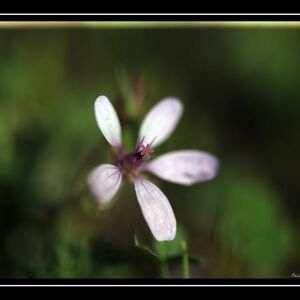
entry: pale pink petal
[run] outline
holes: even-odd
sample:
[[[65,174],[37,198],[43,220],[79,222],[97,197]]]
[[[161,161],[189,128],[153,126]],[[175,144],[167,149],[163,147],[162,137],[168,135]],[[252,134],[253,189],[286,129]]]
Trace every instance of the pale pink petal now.
[[[176,220],[173,211],[167,198],[158,187],[147,180],[142,178],[138,178],[135,182],[135,189],[137,197],[139,203],[144,217],[151,231],[155,238],[159,241],[172,240],[175,238],[176,230]]]
[[[176,151],[167,153],[156,158],[145,165],[144,170],[152,173],[164,180],[184,185],[190,185],[195,183],[209,180],[216,176],[218,170],[219,164],[217,159],[212,155],[205,152],[198,151],[194,150],[185,150],[181,151]]]
[[[97,167],[91,171],[89,175],[87,180],[91,193],[98,199],[100,203],[104,204],[108,203],[111,198],[115,195],[119,188],[122,180],[122,174],[119,169],[119,168],[113,165],[109,164],[104,164]]]
[[[174,130],[178,122],[182,115],[183,110],[183,106],[180,100],[170,97],[162,100],[155,105],[148,113],[144,119],[141,126],[139,134],[139,138],[141,141],[144,137],[144,144],[150,143],[154,140],[152,146],[157,146],[166,140],[171,134]]]
[[[121,134],[121,128],[120,124],[119,119],[115,110],[108,98],[104,96],[99,96],[96,100],[94,106],[96,120],[99,127],[102,133],[106,139],[111,145],[115,147],[119,147],[122,143]]]

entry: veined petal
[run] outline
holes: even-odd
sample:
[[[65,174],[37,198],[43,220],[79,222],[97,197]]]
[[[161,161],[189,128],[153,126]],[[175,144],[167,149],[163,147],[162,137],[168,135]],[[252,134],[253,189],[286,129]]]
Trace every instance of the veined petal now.
[[[135,182],[135,189],[138,201],[142,211],[144,217],[151,231],[155,238],[159,241],[172,240],[175,238],[176,230],[176,220],[173,211],[169,202],[167,198],[159,188],[155,185],[147,180],[140,177]]]
[[[115,195],[119,188],[122,180],[122,174],[118,167],[110,164],[104,164],[97,167],[91,171],[88,177],[87,181],[90,189],[93,195],[98,199],[101,204],[105,204],[109,202],[114,195]]]
[[[219,163],[216,157],[208,153],[194,150],[185,150],[181,151],[176,151],[167,153],[158,157],[150,162],[144,166],[144,170],[148,171],[163,179],[167,181],[184,185],[190,185],[195,183],[209,180],[216,176],[219,167]]]
[[[120,146],[122,142],[121,135],[121,128],[120,124],[119,119],[115,110],[108,98],[104,96],[99,96],[96,100],[94,106],[96,120],[99,127],[102,133],[106,139],[112,146],[116,147]]]
[[[174,130],[178,122],[182,115],[183,110],[183,106],[180,100],[170,97],[162,100],[155,105],[148,113],[144,119],[141,126],[139,134],[139,139],[141,140],[144,138],[143,144],[149,144],[154,141],[152,145],[154,147],[160,144],[166,140],[171,134]]]

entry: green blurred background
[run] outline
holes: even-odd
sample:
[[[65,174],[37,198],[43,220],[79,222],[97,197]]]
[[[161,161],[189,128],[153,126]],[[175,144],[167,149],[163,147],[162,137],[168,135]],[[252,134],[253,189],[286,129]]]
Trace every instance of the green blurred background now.
[[[95,24],[74,28],[0,28],[0,278],[144,278],[181,277],[185,241],[189,258],[190,277],[203,278],[289,278],[291,273],[300,273],[300,214],[299,191],[300,147],[299,140],[300,118],[300,27],[233,26],[165,26],[157,24],[150,26],[104,26]],[[109,147],[97,126],[93,112],[94,101],[98,95],[106,95],[117,109],[121,117],[125,143],[133,145],[140,122],[150,107],[165,96],[174,95],[183,100],[185,112],[176,130],[167,142],[156,149],[155,155],[178,149],[199,149],[215,154],[221,161],[220,173],[214,180],[188,187],[164,182],[149,176],[166,194],[173,208],[179,227],[176,241],[160,243],[155,242],[142,216],[131,183],[124,183],[111,210],[101,211],[86,187],[86,176],[92,168],[101,163],[110,162]]]

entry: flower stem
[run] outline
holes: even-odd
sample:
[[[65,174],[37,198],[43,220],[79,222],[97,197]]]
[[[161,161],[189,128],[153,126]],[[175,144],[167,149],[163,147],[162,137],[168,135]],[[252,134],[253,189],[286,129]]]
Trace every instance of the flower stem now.
[[[182,247],[182,277],[186,279],[188,279],[190,277],[189,264],[189,260],[187,250],[187,246],[185,241],[182,241],[181,245]]]

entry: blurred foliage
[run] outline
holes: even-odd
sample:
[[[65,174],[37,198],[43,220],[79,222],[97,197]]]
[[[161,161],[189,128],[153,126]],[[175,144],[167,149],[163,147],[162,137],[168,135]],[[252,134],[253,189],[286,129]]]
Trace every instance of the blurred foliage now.
[[[228,193],[224,198],[225,202],[223,215],[220,224],[221,235],[224,243],[228,242],[233,251],[238,258],[245,259],[249,265],[250,271],[260,275],[270,276],[277,273],[282,264],[291,251],[294,244],[293,241],[292,231],[284,216],[283,208],[279,198],[275,191],[266,183],[261,180],[247,176],[240,176],[234,179],[236,187],[227,186],[228,190],[224,193]]]
[[[206,209],[215,215],[216,219],[214,229],[218,236],[219,241],[213,241],[213,246],[214,250],[211,254],[211,259],[210,263],[215,264],[212,260],[218,257],[217,261],[221,264],[220,257],[225,263],[223,271],[218,264],[215,266],[221,276],[234,277],[239,276],[240,270],[234,266],[242,264],[247,271],[248,276],[277,277],[281,267],[286,259],[293,251],[295,244],[295,233],[287,217],[287,213],[282,204],[283,202],[278,192],[265,180],[251,174],[251,167],[246,171],[234,163],[229,165],[219,179],[220,185],[218,191],[213,191],[213,186],[203,191],[204,195],[207,193],[211,195],[211,201]],[[218,199],[222,199],[223,202],[221,206]]]
[[[181,226],[177,230],[176,236],[174,240],[161,242],[155,240],[154,247],[149,246],[142,244],[136,233],[134,239],[134,245],[139,249],[147,256],[153,258],[153,263],[157,264],[160,269],[162,278],[178,277],[189,278],[189,268],[190,264],[195,265],[199,264],[200,259],[194,256],[189,255],[186,243],[187,236],[185,232]],[[178,274],[178,267],[180,266],[179,270],[181,271],[181,274]]]
[[[188,256],[189,277],[288,277],[300,268],[300,231],[299,177],[300,159],[299,128],[300,28],[231,27],[159,28],[108,28],[0,29],[0,188],[0,277],[117,278],[182,277],[182,265]],[[220,174],[212,181],[188,187],[163,182],[149,175],[150,179],[161,187],[171,203],[179,225],[176,240],[169,242],[155,242],[142,216],[131,184],[125,181],[110,210],[102,211],[86,189],[86,175],[96,165],[112,160],[109,147],[97,127],[93,113],[93,101],[101,94],[109,97],[117,109],[122,125],[124,143],[129,150],[135,145],[140,122],[152,105],[165,96],[174,95],[183,100],[185,112],[175,132],[168,141],[155,150],[155,155],[178,149],[201,149],[215,154],[221,161]],[[137,231],[139,246],[135,248],[133,238]]]

